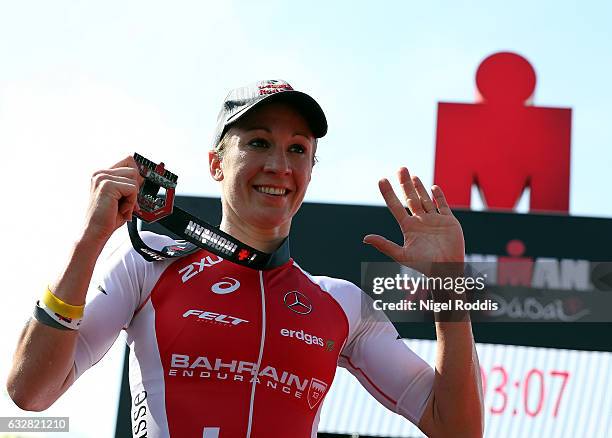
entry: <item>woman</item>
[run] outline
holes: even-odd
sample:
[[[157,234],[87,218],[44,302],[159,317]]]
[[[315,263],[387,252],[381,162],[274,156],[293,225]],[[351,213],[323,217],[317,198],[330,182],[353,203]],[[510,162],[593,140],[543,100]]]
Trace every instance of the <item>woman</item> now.
[[[400,340],[392,324],[379,312],[361,312],[362,291],[347,281],[307,275],[289,256],[288,237],[292,219],[301,204],[311,178],[318,140],[328,130],[323,111],[311,97],[294,90],[284,81],[265,81],[231,91],[221,109],[213,149],[208,156],[211,176],[221,184],[223,215],[220,229],[254,248],[273,254],[267,268],[259,271],[226,261],[203,250],[176,260],[147,263],[128,245],[111,259],[102,283],[88,292],[94,295],[81,316],[94,265],[107,239],[137,211],[136,196],[142,181],[132,157],[94,173],[86,225],[64,272],[48,290],[20,339],[7,387],[14,401],[25,410],[45,410],[88,368],[97,362],[111,346],[121,328],[127,329],[130,348],[130,380],[133,403],[132,416],[134,436],[227,437],[315,437],[321,403],[332,381],[337,364],[346,368],[385,406],[410,420],[429,436],[482,436],[482,395],[477,358],[468,316],[460,323],[437,322],[437,354],[435,372]],[[421,182],[402,167],[398,175],[411,215],[407,213],[386,179],[380,182],[381,193],[404,234],[403,247],[370,234],[363,240],[399,262],[420,269],[438,262],[463,262],[463,235],[439,188],[432,187],[433,201]],[[170,238],[149,233],[145,242],[157,248],[172,243]]]

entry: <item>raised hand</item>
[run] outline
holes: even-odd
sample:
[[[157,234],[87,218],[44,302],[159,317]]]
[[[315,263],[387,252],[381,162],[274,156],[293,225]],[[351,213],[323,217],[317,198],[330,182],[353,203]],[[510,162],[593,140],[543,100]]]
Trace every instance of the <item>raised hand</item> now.
[[[139,173],[137,165],[133,158],[129,156],[107,169],[98,170],[92,174],[91,182],[90,197],[83,236],[87,240],[104,244],[110,237],[115,230],[131,219],[133,211],[138,211],[137,196],[140,186],[144,180]]]
[[[432,263],[463,262],[465,249],[462,229],[458,221],[451,212],[441,188],[437,186],[432,187],[433,200],[418,177],[410,175],[407,168],[403,167],[398,172],[398,177],[404,196],[406,204],[412,215],[409,214],[396,195],[388,180],[384,179],[379,181],[379,189],[389,209],[398,223],[403,234],[404,242],[401,246],[379,235],[370,234],[364,237],[364,242],[373,246],[399,263],[422,272],[428,274]]]

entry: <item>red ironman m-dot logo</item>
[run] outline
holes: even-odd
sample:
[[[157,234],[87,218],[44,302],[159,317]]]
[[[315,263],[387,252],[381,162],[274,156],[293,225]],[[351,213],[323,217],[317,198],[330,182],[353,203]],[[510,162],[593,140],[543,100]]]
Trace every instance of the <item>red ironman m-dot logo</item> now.
[[[443,188],[450,207],[470,208],[472,186],[477,185],[487,209],[512,211],[526,188],[530,188],[530,211],[568,213],[569,206],[571,108],[550,108],[531,106],[536,83],[536,74],[530,63],[520,55],[501,51],[488,57],[480,64],[476,75],[477,103],[438,103],[438,112],[434,182]]]

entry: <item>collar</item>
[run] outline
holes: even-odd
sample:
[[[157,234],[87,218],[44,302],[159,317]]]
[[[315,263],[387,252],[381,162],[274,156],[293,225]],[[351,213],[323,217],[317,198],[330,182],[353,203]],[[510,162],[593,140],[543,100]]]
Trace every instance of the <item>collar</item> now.
[[[268,270],[276,268],[288,262],[290,258],[290,253],[289,238],[287,237],[281,244],[278,249],[271,254],[270,258],[267,263],[263,268],[263,270]]]

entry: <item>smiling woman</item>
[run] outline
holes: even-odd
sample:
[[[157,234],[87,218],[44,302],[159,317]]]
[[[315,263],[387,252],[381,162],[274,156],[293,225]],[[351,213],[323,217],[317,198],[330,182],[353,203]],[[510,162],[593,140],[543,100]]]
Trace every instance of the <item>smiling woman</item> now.
[[[313,98],[295,90],[285,81],[267,80],[237,89],[229,93],[222,107],[209,160],[210,175],[221,184],[223,215],[220,230],[271,256],[261,270],[237,264],[202,250],[175,259],[147,262],[131,247],[126,246],[108,261],[100,284],[90,284],[93,268],[109,236],[139,210],[136,196],[143,181],[131,156],[93,174],[85,228],[63,273],[46,291],[20,339],[7,385],[10,396],[24,410],[45,410],[81,375],[102,358],[123,328],[128,332],[133,436],[226,438],[241,437],[315,437],[323,400],[332,382],[338,365],[348,369],[380,404],[410,420],[430,436],[482,436],[482,394],[479,369],[468,313],[460,323],[436,322],[438,355],[435,371],[407,347],[382,311],[363,305],[369,299],[355,284],[339,279],[308,274],[290,257],[288,237],[293,216],[299,210],[310,181],[318,139],[327,133],[326,116]],[[462,229],[450,210],[439,187],[432,188],[433,200],[418,178],[410,176],[405,167],[398,174],[410,216],[385,179],[379,183],[381,193],[404,234],[403,247],[374,234],[363,239],[397,261],[413,268],[448,262],[463,262],[464,252]],[[156,248],[176,243],[170,238],[150,233],[144,239]]]
[[[310,181],[315,151],[315,138],[309,124],[295,107],[285,102],[266,102],[254,111],[250,111],[228,128],[218,148],[209,154],[210,172],[213,178],[221,183],[222,189],[223,220],[221,228],[248,244],[249,236],[255,234],[242,229],[249,226],[265,231],[265,239],[250,245],[266,252],[272,252],[289,233],[292,218],[300,207]]]

